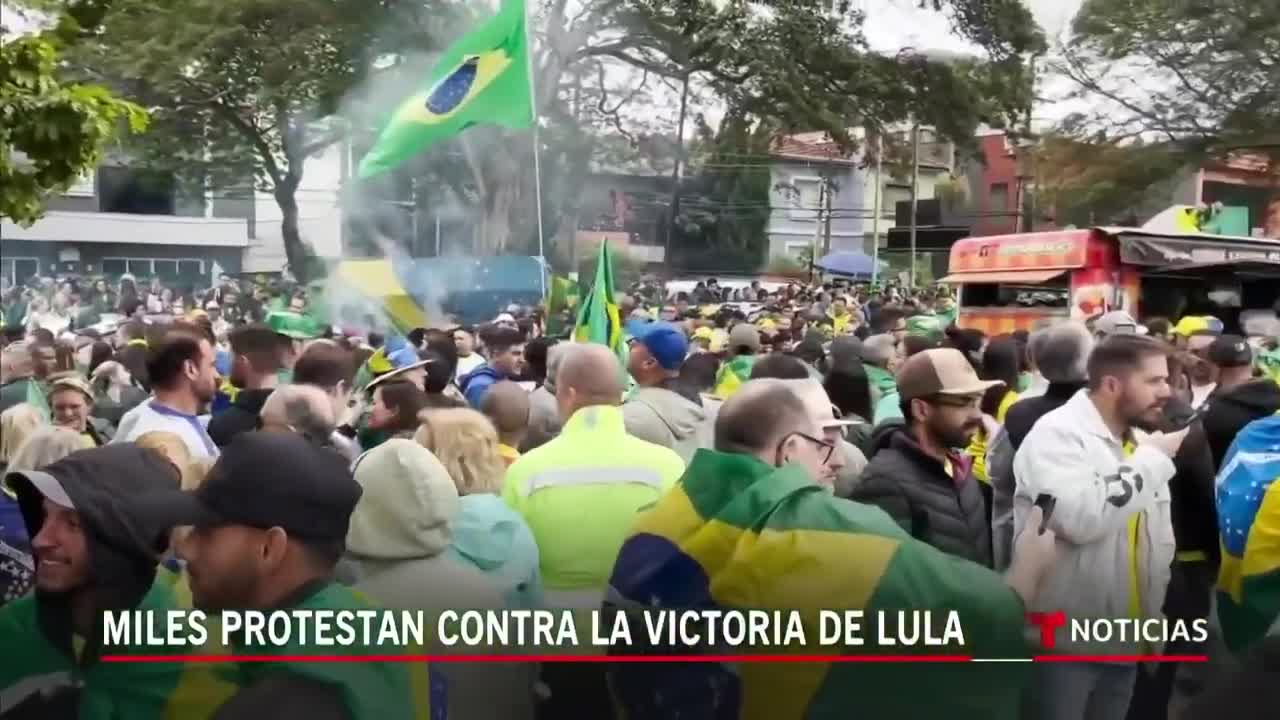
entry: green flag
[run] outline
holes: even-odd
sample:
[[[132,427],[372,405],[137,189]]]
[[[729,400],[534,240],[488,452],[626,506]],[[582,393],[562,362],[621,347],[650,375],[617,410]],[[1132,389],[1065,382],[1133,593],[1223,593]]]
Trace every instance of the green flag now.
[[[613,349],[625,366],[622,330],[618,307],[615,302],[615,290],[612,265],[608,242],[604,241],[600,246],[595,277],[591,290],[580,305],[574,339],[578,342],[590,342],[603,344]]]
[[[456,42],[446,51],[429,75],[423,88],[403,101],[382,131],[377,141],[360,163],[357,177],[364,179],[391,170],[411,156],[478,123],[491,123],[514,129],[532,128],[534,117],[527,56],[528,48],[524,0],[504,0],[497,15]]]

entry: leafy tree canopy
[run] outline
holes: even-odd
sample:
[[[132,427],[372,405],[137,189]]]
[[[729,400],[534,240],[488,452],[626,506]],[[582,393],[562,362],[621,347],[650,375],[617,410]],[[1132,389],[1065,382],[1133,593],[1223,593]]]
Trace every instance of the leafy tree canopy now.
[[[42,217],[48,195],[65,190],[82,175],[96,167],[107,144],[123,131],[140,132],[146,127],[147,115],[139,106],[116,98],[104,86],[67,81],[58,70],[58,47],[50,39],[35,35],[13,38],[0,31],[0,216],[26,225]]]
[[[1202,0],[1198,2],[1170,2],[1166,0],[1086,0],[1073,25],[1073,37],[1057,68],[1078,86],[1078,95],[1092,100],[1097,110],[1070,118],[1069,128],[1104,139],[1120,140],[1138,137],[1172,143],[1170,147],[1191,156],[1218,155],[1237,149],[1263,149],[1280,158],[1280,3],[1251,0]]]

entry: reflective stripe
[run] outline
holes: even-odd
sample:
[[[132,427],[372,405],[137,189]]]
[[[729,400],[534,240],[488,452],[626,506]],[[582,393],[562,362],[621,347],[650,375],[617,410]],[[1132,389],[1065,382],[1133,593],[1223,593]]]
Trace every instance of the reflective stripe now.
[[[654,469],[639,467],[597,467],[593,468],[578,468],[547,470],[535,473],[528,480],[522,490],[523,497],[527,497],[540,490],[556,487],[597,485],[638,484],[648,486],[660,491],[662,487],[662,476]]]
[[[1201,550],[1191,550],[1189,551],[1180,551],[1175,554],[1175,560],[1182,562],[1208,561],[1208,556],[1206,552]]]

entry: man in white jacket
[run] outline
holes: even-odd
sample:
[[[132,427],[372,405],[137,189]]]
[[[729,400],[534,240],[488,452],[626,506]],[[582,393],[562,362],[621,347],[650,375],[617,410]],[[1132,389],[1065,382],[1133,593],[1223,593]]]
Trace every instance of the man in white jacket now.
[[[1091,619],[1160,618],[1175,551],[1168,484],[1175,473],[1172,459],[1188,432],[1140,434],[1159,420],[1164,402],[1170,397],[1166,345],[1156,340],[1135,335],[1110,336],[1095,348],[1088,361],[1089,384],[1064,405],[1038,420],[1015,455],[1015,532],[1021,532],[1036,499],[1044,493],[1057,501],[1050,523],[1064,552],[1047,579],[1032,611],[1064,611],[1069,621]],[[1138,670],[1135,662],[1093,663],[1047,663],[1039,666],[1034,694],[1040,720],[1124,720]],[[1072,643],[1066,632],[1059,632],[1058,650],[1075,655],[1139,655],[1161,650],[1141,641],[1127,642],[1114,635],[1110,642]]]

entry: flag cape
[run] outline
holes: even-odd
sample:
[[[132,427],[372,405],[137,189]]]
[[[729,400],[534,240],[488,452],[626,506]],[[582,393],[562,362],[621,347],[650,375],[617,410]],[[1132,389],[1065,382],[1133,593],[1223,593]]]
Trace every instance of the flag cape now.
[[[727,399],[735,393],[742,384],[748,381],[755,362],[755,356],[744,356],[736,357],[724,363],[717,372],[716,384],[713,393],[716,398]]]
[[[530,128],[534,122],[533,101],[529,78],[525,7],[523,0],[504,0],[496,16],[454,43],[443,55],[429,74],[423,87],[402,101],[359,166],[358,177],[364,179],[391,170],[412,156],[440,141],[457,135],[476,123],[490,123],[513,129]]]
[[[616,296],[611,255],[607,241],[601,244],[598,257],[595,279],[590,292],[580,306],[574,334],[575,341],[597,343],[609,346],[622,360],[624,351],[623,336],[618,307],[615,302]]]
[[[1022,603],[997,573],[913,540],[879,508],[840,500],[812,482],[802,468],[791,464],[777,469],[749,456],[698,450],[678,484],[649,509],[640,514],[615,563],[608,591],[612,604],[627,612],[656,607],[670,610],[761,609],[799,612],[803,618],[806,646],[706,648],[710,653],[871,654],[941,654],[939,647],[880,647],[870,618],[877,610],[926,609],[958,611],[965,646],[948,646],[946,653],[985,657],[1027,657]],[[714,664],[616,665],[609,683],[628,717],[843,718],[853,716],[869,718],[966,717],[989,719],[1016,718],[1027,666],[1016,664],[861,664],[819,663],[788,664],[750,663],[732,667]],[[863,647],[819,646],[818,610],[864,610]],[[641,646],[618,652],[667,655],[673,648]]]
[[[1218,581],[1218,611],[1226,644],[1234,651],[1242,650],[1263,636],[1280,615],[1280,481],[1280,454],[1274,449],[1280,445],[1280,416],[1272,416],[1252,422],[1241,431],[1229,450],[1216,480],[1216,497],[1222,553]]]

